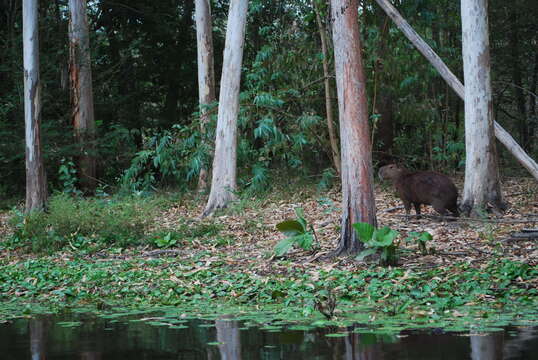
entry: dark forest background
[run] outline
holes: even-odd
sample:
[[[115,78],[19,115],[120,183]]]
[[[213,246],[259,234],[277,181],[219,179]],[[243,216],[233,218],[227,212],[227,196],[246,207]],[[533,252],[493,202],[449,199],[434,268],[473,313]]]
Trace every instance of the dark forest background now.
[[[187,190],[195,188],[198,172],[203,164],[211,164],[210,149],[201,142],[199,127],[194,1],[94,0],[88,3],[97,140],[98,176],[101,189],[143,192],[165,185]],[[301,177],[314,176],[321,185],[327,185],[336,175],[331,162],[331,151],[326,122],[321,43],[312,2],[301,0],[253,0],[250,4],[243,66],[238,148],[239,181],[244,190],[261,191],[281,174]],[[448,173],[464,169],[464,131],[463,104],[426,61],[384,15],[374,1],[361,1],[360,17],[373,139],[375,165],[397,160],[413,168],[444,170]],[[536,93],[538,78],[538,3],[534,0],[489,0],[495,118],[534,159],[538,156]],[[77,156],[71,129],[68,75],[68,17],[66,0],[40,1],[40,61],[43,90],[42,128],[46,170],[50,189],[74,190],[77,176],[72,159]],[[0,0],[0,198],[22,195],[25,184],[21,1]],[[459,0],[408,0],[394,2],[400,12],[462,80],[461,35]],[[228,1],[212,1],[213,29],[217,91],[219,85]],[[502,167],[517,169],[504,175],[526,174],[500,146]],[[213,110],[213,127],[217,119]]]

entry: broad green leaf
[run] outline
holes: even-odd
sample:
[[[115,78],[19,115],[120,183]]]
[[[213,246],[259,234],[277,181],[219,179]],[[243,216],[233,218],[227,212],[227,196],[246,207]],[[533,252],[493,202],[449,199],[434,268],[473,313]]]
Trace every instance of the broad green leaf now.
[[[359,237],[360,241],[367,243],[372,239],[375,229],[372,225],[367,223],[361,222],[352,225],[356,231]]]
[[[288,236],[294,236],[305,233],[305,230],[303,226],[299,221],[295,220],[287,220],[277,224],[276,227],[278,230]]]
[[[295,242],[293,237],[289,237],[282,240],[275,246],[275,255],[278,256],[282,256],[288,252],[292,247],[294,243]]]
[[[398,232],[387,227],[382,228],[375,231],[375,245],[378,246],[390,246],[397,237],[399,234]]]
[[[303,232],[306,232],[307,230],[307,223],[305,218],[304,217],[304,211],[301,207],[297,207],[294,209],[299,222],[302,226],[303,228]]]
[[[311,250],[313,242],[314,239],[312,234],[308,232],[304,234],[293,237],[297,243],[298,246],[305,250]]]
[[[356,258],[356,260],[361,261],[366,257],[372,255],[376,253],[377,249],[375,248],[370,248],[361,252]]]
[[[424,241],[424,242],[429,241],[433,239],[433,237],[430,233],[426,232],[422,232],[419,237],[419,240]]]

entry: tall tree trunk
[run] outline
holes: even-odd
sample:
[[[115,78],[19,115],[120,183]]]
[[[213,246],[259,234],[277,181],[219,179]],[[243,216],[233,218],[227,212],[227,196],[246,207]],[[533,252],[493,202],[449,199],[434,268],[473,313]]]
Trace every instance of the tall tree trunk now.
[[[326,30],[320,15],[319,7],[317,4],[316,0],[313,0],[314,8],[320,36],[323,58],[324,83],[325,93],[325,101],[327,121],[328,130],[331,147],[331,151],[333,164],[339,175],[341,172],[341,163],[337,140],[334,128],[333,106],[332,103],[330,81],[330,76],[328,60],[329,55],[328,52]]]
[[[341,148],[342,161],[341,167],[342,191],[343,195],[341,236],[335,254],[354,253],[363,248],[351,224],[358,222],[365,222],[376,226],[375,201],[373,190],[373,174],[366,94],[366,86],[361,51],[361,46],[358,22],[358,7],[357,0],[332,0],[331,5],[333,24],[332,31],[333,35],[336,79],[338,96]]]
[[[465,182],[462,209],[463,213],[478,215],[490,204],[500,211],[505,209],[501,194],[497,154],[493,126],[493,110],[490,71],[490,60],[487,0],[461,0],[462,34],[462,47],[464,66],[465,96],[465,123],[466,157]]]
[[[195,0],[195,4],[197,40],[198,87],[199,92],[200,129],[202,146],[206,146],[206,131],[210,118],[207,106],[215,101],[215,88],[214,59],[210,2],[209,0]],[[200,170],[198,182],[198,192],[205,192],[207,188],[208,171],[204,163]]]
[[[95,190],[96,182],[96,163],[94,142],[95,138],[95,128],[90,49],[88,25],[86,13],[86,0],[69,0],[70,19],[69,24],[69,55],[70,59],[69,70],[72,111],[71,117],[74,129],[75,140],[79,148],[78,164],[81,188],[86,192],[91,193]]]
[[[38,0],[23,0],[23,41],[24,75],[24,96],[25,130],[26,156],[25,154],[26,170],[26,212],[43,209],[47,198],[47,186],[41,146],[41,133],[40,129],[41,115],[41,89],[39,63],[38,6]]]
[[[399,13],[390,2],[389,0],[375,0],[380,7],[384,10],[402,32],[413,44],[427,59],[443,78],[463,101],[465,98],[465,92],[463,84],[457,78],[449,69],[440,58]],[[538,180],[538,165],[517,143],[509,133],[496,122],[494,122],[495,136],[520,163],[525,168],[526,168],[533,177]]]
[[[239,98],[241,71],[248,5],[248,0],[231,0],[227,26],[219,102],[218,116],[213,165],[213,171],[210,195],[203,216],[207,216],[213,213],[216,209],[226,207],[235,197],[234,192],[236,188],[237,135],[237,120],[239,109]]]

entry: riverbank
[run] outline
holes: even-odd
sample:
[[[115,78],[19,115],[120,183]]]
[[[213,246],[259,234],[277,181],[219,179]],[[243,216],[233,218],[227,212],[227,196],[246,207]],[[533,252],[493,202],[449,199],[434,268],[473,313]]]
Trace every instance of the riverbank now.
[[[105,226],[88,225],[96,234],[84,233],[80,224],[75,234],[61,237],[57,221],[51,237],[39,253],[32,252],[30,243],[23,237],[20,222],[3,226],[3,240],[0,245],[0,321],[42,308],[49,310],[84,307],[99,309],[175,306],[196,312],[258,311],[289,319],[312,321],[373,321],[382,324],[454,328],[477,323],[487,327],[519,322],[535,324],[538,317],[538,250],[534,239],[512,239],[511,233],[536,225],[538,209],[537,188],[533,181],[507,180],[503,188],[512,208],[502,217],[485,222],[463,220],[444,222],[426,218],[407,222],[391,189],[379,187],[375,190],[379,224],[397,230],[403,240],[412,231],[427,231],[434,237],[427,245],[432,251],[423,256],[414,243],[401,240],[399,248],[399,266],[387,268],[345,257],[327,257],[336,246],[340,212],[338,191],[320,193],[309,189],[277,192],[261,198],[243,198],[230,208],[209,219],[199,219],[205,198],[167,194],[148,205],[148,200],[104,200],[100,203],[81,200],[73,204],[67,201],[70,212],[117,208],[128,212],[126,223],[121,223],[122,216],[112,212],[108,215],[119,223],[111,223],[124,238],[99,238]],[[295,248],[283,258],[274,257],[274,247],[282,238],[274,224],[294,216],[294,207],[303,207],[307,220],[314,225],[319,246],[314,252]],[[425,213],[434,215],[429,207]],[[79,220],[88,214],[80,213]]]

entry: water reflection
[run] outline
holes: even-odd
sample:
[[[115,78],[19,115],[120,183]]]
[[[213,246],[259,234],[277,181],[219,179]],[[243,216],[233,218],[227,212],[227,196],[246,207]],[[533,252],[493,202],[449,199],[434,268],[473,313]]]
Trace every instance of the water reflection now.
[[[501,359],[529,360],[538,358],[538,328],[508,328],[504,331],[469,335],[438,332],[434,334],[412,331],[390,334],[380,334],[368,333],[368,328],[357,326],[342,328],[317,328],[309,331],[295,330],[279,330],[273,327],[262,328],[245,328],[245,323],[224,317],[213,321],[176,319],[174,324],[159,322],[159,318],[150,318],[140,321],[105,319],[87,315],[66,318],[45,317],[29,320],[18,320],[8,324],[0,324],[0,359],[75,359],[88,360],[125,359],[191,359],[258,360],[284,359],[401,360],[450,359],[490,360]]]
[[[504,332],[497,332],[490,334],[482,334],[472,335],[470,340],[471,348],[471,356],[472,360],[503,360],[503,352]]]
[[[215,322],[217,334],[217,340],[219,343],[218,347],[220,352],[221,360],[241,360],[241,344],[239,327],[239,323],[240,322],[228,319],[226,320],[216,320]]]
[[[46,323],[44,319],[33,319],[29,321],[30,344],[30,348],[31,356],[32,360],[45,360],[47,351],[46,346]]]

